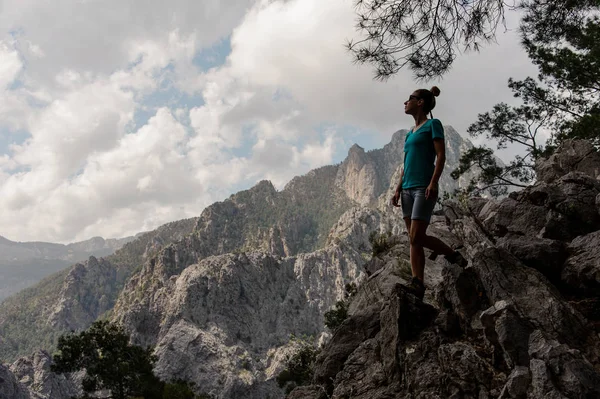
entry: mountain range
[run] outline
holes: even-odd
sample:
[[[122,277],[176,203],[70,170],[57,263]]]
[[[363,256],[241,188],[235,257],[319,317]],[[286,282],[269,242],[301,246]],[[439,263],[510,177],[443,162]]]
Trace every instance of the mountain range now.
[[[158,359],[155,372],[164,379],[182,378],[194,382],[199,389],[221,398],[281,398],[282,394],[274,379],[298,344],[297,336],[323,342],[331,335],[323,324],[324,313],[345,295],[346,283],[359,283],[366,278],[364,267],[372,256],[372,233],[400,234],[404,229],[400,211],[391,207],[389,201],[398,181],[407,131],[399,130],[384,148],[368,151],[354,144],[343,163],[319,168],[294,178],[280,192],[267,180],[205,208],[199,217],[168,223],[153,231],[141,234],[111,255],[90,257],[50,276],[0,303],[0,360],[13,363],[11,369],[19,382],[36,372],[57,392],[73,392],[75,382],[50,378],[47,370],[48,358],[61,334],[84,329],[99,318],[120,322],[137,345],[154,346]],[[440,181],[440,192],[451,192],[466,185],[466,180],[453,181],[448,173],[457,166],[461,154],[473,145],[446,125],[446,171]],[[51,396],[37,386],[36,396],[63,399],[60,395]],[[430,270],[436,270],[436,265],[430,261]]]

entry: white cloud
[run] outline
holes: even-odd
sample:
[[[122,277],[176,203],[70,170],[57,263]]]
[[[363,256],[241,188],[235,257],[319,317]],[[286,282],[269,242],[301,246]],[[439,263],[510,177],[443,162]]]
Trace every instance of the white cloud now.
[[[67,93],[64,97],[55,99],[30,121],[29,126],[31,137],[22,145],[14,148],[14,158],[19,164],[29,167],[36,171],[42,169],[54,171],[56,179],[63,179],[79,170],[90,154],[110,149],[124,133],[126,124],[133,118],[134,105],[131,93],[123,90],[109,81],[97,81],[86,83]]]
[[[135,132],[121,137],[113,148],[88,155],[83,171],[74,177],[56,181],[55,176],[47,172],[51,169],[36,168],[34,172],[13,175],[3,185],[0,206],[9,211],[0,215],[0,224],[5,227],[23,220],[38,223],[37,230],[55,237],[78,237],[86,232],[92,233],[92,225],[105,233],[120,235],[125,231],[132,234],[152,220],[159,224],[170,221],[174,215],[181,217],[191,217],[188,209],[178,209],[179,206],[195,204],[201,197],[202,187],[194,177],[183,151],[188,137],[184,126],[175,120],[168,109],[161,109],[147,124]],[[30,212],[38,216],[43,215],[43,219],[27,217]],[[190,209],[197,212],[206,204],[201,202],[199,209]],[[163,209],[160,213],[153,212],[152,208]],[[170,214],[164,210],[169,207],[174,211]],[[124,214],[128,215],[125,222],[120,217]]]
[[[2,61],[0,64],[0,89],[3,89],[14,81],[21,70],[23,66],[20,58],[18,53],[15,49],[8,46],[7,43],[0,41],[0,58]]]
[[[23,70],[23,62],[18,52],[15,48],[12,42],[0,40],[0,127],[7,127],[13,129],[19,129],[23,127],[28,109],[27,99],[30,95],[24,88],[10,89],[10,87],[15,84]]]
[[[64,68],[108,74],[122,67],[124,61],[131,57],[131,48],[143,43],[162,41],[165,33],[177,30],[182,37],[196,35],[198,46],[205,47],[226,35],[244,14],[247,7],[251,4],[251,0],[237,0],[233,2],[223,2],[216,0],[195,1],[183,0],[174,0],[167,2],[159,0],[136,0],[122,1],[118,0],[98,1],[60,0],[49,2],[36,0],[4,0],[0,17],[0,30],[12,33],[18,40],[24,40],[23,53],[27,59],[44,54],[43,59],[30,65],[30,76],[39,81],[50,80]]]

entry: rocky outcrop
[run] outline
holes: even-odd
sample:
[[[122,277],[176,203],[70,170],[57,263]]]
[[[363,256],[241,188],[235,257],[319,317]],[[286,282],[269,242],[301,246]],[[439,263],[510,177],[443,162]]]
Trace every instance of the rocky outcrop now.
[[[81,396],[82,392],[81,387],[81,383],[83,376],[83,372],[58,375],[50,371],[50,366],[52,362],[51,356],[47,352],[39,350],[27,357],[22,357],[9,366],[0,364],[0,398],[5,399],[68,399]]]
[[[502,200],[473,199],[466,203],[446,202],[444,213],[451,231],[470,263],[463,269],[440,258],[435,262],[442,277],[435,281],[436,268],[426,268],[426,278],[432,295],[419,302],[405,287],[400,269],[405,259],[405,237],[390,237],[393,247],[367,265],[375,270],[359,288],[350,305],[350,316],[335,332],[318,357],[314,372],[313,385],[296,389],[289,397],[322,398],[325,391],[330,398],[542,398],[585,398],[600,397],[600,312],[593,311],[599,303],[598,268],[600,261],[597,242],[600,229],[596,199],[600,193],[596,177],[600,162],[599,153],[573,154],[573,149],[589,148],[584,143],[566,142],[554,156],[537,167],[559,174],[546,181],[544,176],[533,186]],[[589,159],[597,159],[598,163],[588,163]]]
[[[50,371],[50,366],[52,362],[51,356],[46,351],[36,351],[32,356],[20,358],[10,366],[10,370],[21,384],[28,389],[30,398],[35,399],[68,399],[82,395],[81,386],[82,373],[58,375]]]
[[[333,184],[336,176],[337,166],[326,166],[310,172],[307,175],[293,178],[281,192],[276,191],[273,185],[267,181],[260,182],[252,188],[233,195],[225,201],[215,203],[204,210],[195,227],[201,252],[206,256],[228,253],[243,250],[268,252],[281,256],[290,256],[324,247],[328,231],[341,215],[357,204]]]
[[[600,230],[595,232],[575,238],[569,245],[568,250],[571,255],[561,271],[561,280],[566,287],[568,291],[575,295],[586,297],[597,296],[600,292]]]
[[[536,174],[537,178],[540,182],[551,183],[570,172],[579,172],[594,178],[600,175],[600,154],[594,147],[591,142],[584,140],[567,140],[561,146],[560,150],[556,152],[547,159],[540,159],[536,165]]]
[[[382,190],[380,186],[384,179],[379,177],[374,163],[365,152],[363,148],[355,144],[349,149],[347,157],[340,166],[336,178],[335,185],[343,189],[347,196],[362,206],[370,206],[377,196]]]
[[[344,293],[345,284],[358,279],[364,262],[360,254],[341,243],[313,253],[284,258],[258,253],[231,254],[205,258],[196,264],[186,267],[180,274],[164,280],[160,290],[155,290],[152,298],[122,312],[119,306],[115,309],[115,316],[131,334],[134,344],[154,345],[158,360],[155,371],[164,379],[183,378],[195,382],[198,388],[222,398],[237,397],[254,398],[281,397],[281,392],[273,380],[285,363],[280,353],[288,351],[291,335],[319,337],[324,331],[323,316]],[[155,272],[160,274],[165,261],[155,264]],[[142,286],[147,282],[139,281]]]
[[[114,299],[118,293],[118,289],[116,285],[117,280],[116,276],[117,272],[116,267],[104,259],[98,260],[93,256],[84,264],[80,263],[71,268],[63,284],[60,294],[61,299],[50,315],[49,323],[58,329],[67,331],[83,329],[95,321],[97,317],[112,308]]]
[[[15,399],[30,399],[29,393],[25,386],[19,383],[17,379],[7,366],[0,364],[0,398]]]

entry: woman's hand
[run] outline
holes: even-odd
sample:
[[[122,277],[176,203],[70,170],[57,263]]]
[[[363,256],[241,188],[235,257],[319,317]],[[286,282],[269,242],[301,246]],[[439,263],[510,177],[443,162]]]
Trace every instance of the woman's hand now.
[[[396,190],[391,202],[393,206],[398,207],[400,207],[399,202],[398,204],[400,197],[401,193],[401,189],[400,188],[396,189]]]
[[[436,183],[430,183],[425,192],[425,197],[427,200],[431,198],[437,198],[438,192],[438,184]]]

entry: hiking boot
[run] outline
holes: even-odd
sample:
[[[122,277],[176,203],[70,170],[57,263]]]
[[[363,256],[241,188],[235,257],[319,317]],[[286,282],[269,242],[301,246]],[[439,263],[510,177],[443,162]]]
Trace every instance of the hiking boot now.
[[[454,253],[450,255],[446,255],[445,258],[447,261],[453,264],[456,264],[462,268],[465,268],[468,264],[468,262],[459,251],[454,251]]]
[[[413,277],[410,283],[407,287],[409,291],[419,299],[422,300],[424,296],[425,291],[425,287],[423,283],[419,278],[415,277]]]

